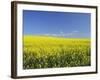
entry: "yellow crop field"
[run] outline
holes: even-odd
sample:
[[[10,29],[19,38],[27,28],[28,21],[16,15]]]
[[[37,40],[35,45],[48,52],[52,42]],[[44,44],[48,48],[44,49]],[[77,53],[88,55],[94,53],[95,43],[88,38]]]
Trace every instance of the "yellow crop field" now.
[[[86,66],[90,66],[91,61],[90,56],[91,58],[91,50],[90,43],[91,45],[90,39],[78,38],[60,38],[56,37],[42,36],[24,36],[23,39],[24,43],[23,47],[24,45],[23,52],[23,68],[26,69],[31,69],[46,68],[50,68],[67,67],[71,67]]]

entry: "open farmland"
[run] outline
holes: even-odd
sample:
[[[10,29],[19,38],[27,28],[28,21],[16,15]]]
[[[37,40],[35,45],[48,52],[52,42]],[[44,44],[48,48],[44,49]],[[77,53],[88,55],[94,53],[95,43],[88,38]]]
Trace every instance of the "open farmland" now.
[[[90,56],[91,58],[90,50],[91,52],[90,44],[90,42],[91,44],[90,39],[78,38],[59,38],[55,37],[41,36],[24,36],[23,39],[24,43],[23,47],[24,45],[23,52],[23,68],[26,69],[31,69],[48,68],[52,68],[67,67],[71,67],[86,66],[90,66],[91,61]]]

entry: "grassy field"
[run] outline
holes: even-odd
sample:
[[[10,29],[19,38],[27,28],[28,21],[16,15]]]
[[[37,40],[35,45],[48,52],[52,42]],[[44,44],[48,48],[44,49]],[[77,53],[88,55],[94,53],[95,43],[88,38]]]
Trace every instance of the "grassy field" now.
[[[91,50],[90,45],[90,41],[89,39],[67,38],[58,38],[54,37],[38,36],[24,36],[24,43],[23,47],[24,45],[23,58],[23,68],[26,69],[30,69],[47,68],[69,67],[86,66],[90,66],[91,60],[90,61],[91,53],[90,55],[91,51],[90,53]]]

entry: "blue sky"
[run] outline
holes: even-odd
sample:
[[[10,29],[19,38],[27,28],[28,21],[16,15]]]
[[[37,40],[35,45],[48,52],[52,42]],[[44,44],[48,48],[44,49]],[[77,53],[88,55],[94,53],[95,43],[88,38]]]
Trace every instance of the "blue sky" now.
[[[41,35],[48,36],[46,35],[53,36],[62,36],[72,38],[90,38],[90,29],[91,31],[90,26],[91,26],[90,23],[90,19],[91,21],[90,17],[91,17],[90,13],[76,13],[72,12],[74,13],[68,12],[57,12],[43,11],[39,11],[27,10],[23,10],[23,29],[24,35]]]

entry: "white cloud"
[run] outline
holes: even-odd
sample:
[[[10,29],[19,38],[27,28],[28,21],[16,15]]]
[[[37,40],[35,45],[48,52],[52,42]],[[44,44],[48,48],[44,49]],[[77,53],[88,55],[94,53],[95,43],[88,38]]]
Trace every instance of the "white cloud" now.
[[[76,30],[75,30],[69,33],[64,33],[61,29],[59,34],[48,34],[50,33],[44,34],[40,34],[41,36],[45,36],[58,37],[73,37],[79,34],[77,33],[80,31]],[[39,35],[39,34],[38,33],[38,35]]]
[[[80,32],[76,30],[74,31],[72,32],[75,33]]]
[[[60,34],[63,34],[64,33],[61,29],[60,32]]]
[[[76,35],[79,31],[75,30],[76,31],[73,31],[69,33],[66,34],[66,36],[72,36]]]

